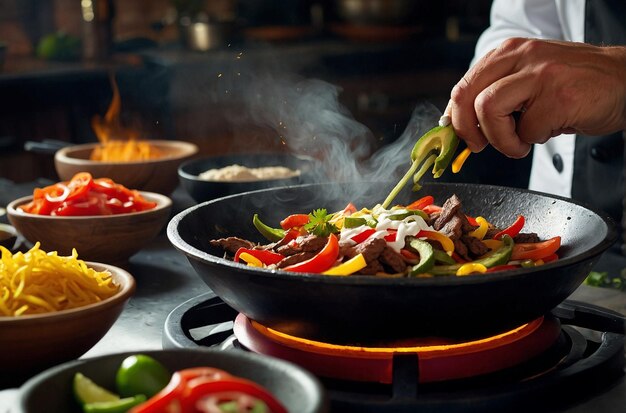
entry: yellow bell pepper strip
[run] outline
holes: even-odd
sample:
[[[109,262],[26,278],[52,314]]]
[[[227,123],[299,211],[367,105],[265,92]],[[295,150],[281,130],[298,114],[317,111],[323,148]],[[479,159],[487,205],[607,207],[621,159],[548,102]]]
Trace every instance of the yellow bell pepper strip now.
[[[496,250],[502,247],[503,243],[501,240],[488,239],[484,240],[483,238],[482,242],[491,250]]]
[[[291,229],[291,228],[304,226],[305,224],[309,223],[309,214],[292,214],[287,217],[280,222],[280,226],[285,230]]]
[[[459,172],[471,153],[472,153],[470,149],[469,148],[465,148],[455,159],[452,163],[451,168],[452,172],[456,174],[457,173]]]
[[[473,262],[469,262],[460,266],[456,272],[456,276],[463,276],[472,274],[477,273],[484,273],[487,271],[487,267],[482,264]]]
[[[389,194],[382,204],[382,208],[388,208],[393,200],[397,195],[413,176],[413,180],[414,184],[413,189],[415,191],[420,189],[419,181],[429,167],[433,165],[432,173],[435,178],[439,178],[450,163],[459,143],[459,140],[451,124],[446,126],[438,126],[428,131],[417,141],[412,150],[411,155],[411,160],[412,164],[407,172]]]
[[[480,216],[475,218],[475,221],[478,223],[479,227],[473,231],[470,232],[469,235],[476,238],[480,240],[484,240],[483,239],[486,234],[489,227],[489,225],[488,221],[484,218]]]
[[[246,252],[241,252],[243,253],[240,253],[238,258],[246,262],[248,266],[258,267],[262,267],[264,266],[261,260]]]
[[[308,260],[282,268],[286,271],[310,273],[320,273],[331,268],[338,258],[339,252],[339,244],[336,235],[331,233],[328,237],[327,242],[320,252]]]
[[[525,223],[525,219],[523,215],[519,215],[512,225],[505,229],[497,233],[493,237],[493,239],[500,240],[505,234],[513,238],[519,234]]]
[[[542,259],[546,262],[546,259],[551,258],[561,246],[561,236],[556,236],[546,241],[535,243],[519,243],[514,246],[511,256],[511,260],[521,260],[530,259],[534,261]]]
[[[253,219],[253,224],[258,231],[270,242],[276,242],[281,240],[285,236],[286,232],[284,229],[279,229],[270,227],[262,222],[258,216],[258,214],[254,214]]]
[[[420,260],[417,264],[412,267],[409,271],[409,276],[413,276],[424,273],[428,272],[434,265],[435,261],[433,249],[432,245],[425,241],[416,238],[412,238],[409,242],[409,246],[413,249],[418,252]]]
[[[252,256],[258,260],[259,260],[265,265],[276,264],[286,257],[285,256],[276,252],[268,250],[252,249],[241,247],[236,251],[234,258],[234,262],[238,262],[242,253],[245,253]]]
[[[452,240],[448,237],[436,231],[420,230],[416,236],[418,238],[424,237],[439,242],[444,250],[451,255],[454,250],[454,244]]]
[[[340,265],[331,268],[328,270],[321,273],[325,275],[340,276],[346,276],[355,273],[368,265],[364,258],[363,254],[359,254]]]
[[[473,261],[470,263],[481,264],[488,268],[505,264],[509,262],[514,245],[513,239],[507,235],[504,235],[502,241],[502,246],[498,249],[491,252],[479,259]],[[429,272],[436,276],[447,275],[455,275],[459,268],[464,264],[459,263],[451,265],[435,265]]]

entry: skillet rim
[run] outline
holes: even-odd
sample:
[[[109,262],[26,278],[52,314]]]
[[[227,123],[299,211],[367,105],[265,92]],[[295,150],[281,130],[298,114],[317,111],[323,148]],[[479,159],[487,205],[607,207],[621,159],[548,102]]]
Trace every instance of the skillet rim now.
[[[352,184],[361,183],[380,184],[388,181],[351,181],[347,182],[332,182],[312,183],[268,188],[234,194],[199,203],[180,212],[171,219],[167,227],[167,236],[173,246],[190,258],[214,267],[227,266],[233,273],[266,277],[272,279],[299,280],[305,282],[324,283],[342,285],[363,285],[401,287],[437,287],[503,282],[511,278],[531,277],[540,272],[548,272],[554,268],[566,268],[594,258],[602,254],[615,243],[619,236],[615,222],[608,214],[585,203],[564,197],[527,189],[494,185],[442,182],[427,182],[423,184],[423,189],[429,186],[444,187],[465,187],[470,186],[481,189],[516,191],[520,193],[537,195],[571,204],[591,212],[604,222],[606,231],[604,238],[590,249],[580,254],[528,269],[526,268],[466,277],[450,276],[442,276],[430,278],[390,278],[355,275],[343,277],[327,276],[314,273],[296,273],[245,266],[198,249],[183,240],[178,230],[181,221],[196,210],[227,199],[268,192],[309,187],[314,186]],[[390,183],[391,188],[396,183]]]

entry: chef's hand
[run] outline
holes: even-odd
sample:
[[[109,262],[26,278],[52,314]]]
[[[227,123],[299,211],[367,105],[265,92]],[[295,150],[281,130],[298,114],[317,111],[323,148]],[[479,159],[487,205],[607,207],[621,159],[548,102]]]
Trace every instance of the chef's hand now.
[[[533,143],[544,143],[549,139],[562,133],[580,133],[590,135],[600,135],[626,129],[626,47],[600,47],[579,43],[515,38],[503,42],[501,46],[491,51],[468,71],[453,89],[446,113],[450,114],[455,130],[473,152],[480,152],[488,143],[511,158],[521,158],[528,154]],[[513,112],[518,112],[519,118],[516,123]]]

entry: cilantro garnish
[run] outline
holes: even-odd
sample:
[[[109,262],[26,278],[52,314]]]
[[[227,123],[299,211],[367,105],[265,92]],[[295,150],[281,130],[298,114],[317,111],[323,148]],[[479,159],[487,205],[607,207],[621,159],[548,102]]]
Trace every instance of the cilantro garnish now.
[[[317,209],[309,214],[309,222],[304,227],[308,232],[313,234],[317,236],[324,237],[330,235],[330,233],[338,233],[339,229],[333,224],[329,222],[333,215],[334,214],[328,214],[326,209]]]

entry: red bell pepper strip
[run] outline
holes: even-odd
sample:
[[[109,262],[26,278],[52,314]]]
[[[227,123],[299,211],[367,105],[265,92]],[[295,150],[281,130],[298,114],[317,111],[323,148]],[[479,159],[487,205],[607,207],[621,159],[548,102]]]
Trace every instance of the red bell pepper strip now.
[[[383,237],[385,241],[390,242],[396,242],[397,230],[392,229],[388,229],[388,234]]]
[[[203,380],[197,379],[188,383],[188,393],[186,399],[186,405],[191,406],[196,406],[201,399],[216,393],[236,392],[245,394],[264,402],[272,413],[288,413],[285,407],[271,394],[263,387],[251,381],[236,377],[231,377],[217,381],[208,379]]]
[[[433,205],[427,205],[421,210],[430,215],[431,214],[440,212],[442,209],[442,207],[437,205],[431,204]]]
[[[419,260],[419,255],[416,254],[404,248],[403,247],[400,251],[401,256],[402,256],[405,261],[412,264],[416,264]]]
[[[356,207],[352,202],[348,203],[342,212],[343,215],[345,216],[349,216],[357,211]]]
[[[468,262],[468,261],[464,259],[459,255],[455,252],[452,253],[452,258],[458,263],[459,263],[463,264]]]
[[[561,236],[557,236],[545,241],[537,243],[518,243],[514,245],[510,260],[521,260],[530,259],[534,261],[549,257],[559,249],[561,245]]]
[[[331,233],[326,244],[318,254],[308,260],[282,268],[286,271],[312,273],[320,273],[331,268],[338,258],[339,250],[339,245],[337,237]]]
[[[376,229],[372,228],[368,228],[370,229],[366,229],[360,233],[350,238],[354,241],[354,242],[358,244],[364,241],[368,238],[374,233],[376,232]]]
[[[542,259],[544,263],[546,263],[558,260],[559,256],[555,253],[543,258]]]
[[[222,381],[228,381],[238,379],[227,372],[220,369],[209,367],[196,367],[185,369],[175,372],[167,386],[154,396],[140,405],[135,407],[128,412],[133,413],[159,413],[173,411],[178,411],[183,413],[190,412],[196,412],[195,404],[191,398],[192,389],[207,382],[219,383]]]
[[[468,215],[466,215],[466,219],[468,220],[469,224],[475,227],[479,227],[480,225],[476,219],[477,218],[472,217]]]
[[[276,264],[286,257],[281,254],[268,250],[251,249],[242,247],[236,251],[234,258],[234,262],[239,262],[239,258],[241,253],[245,252],[251,255],[260,260],[263,264],[267,265]]]
[[[407,206],[406,205],[406,209],[413,210],[423,210],[425,206],[432,205],[434,202],[434,197],[430,195],[427,195],[415,201]]]
[[[525,217],[519,214],[517,218],[512,225],[505,229],[497,233],[493,237],[493,239],[500,240],[505,234],[510,236],[512,238],[519,234],[525,223]]]
[[[281,227],[286,230],[296,227],[300,227],[308,223],[309,223],[309,214],[292,214],[287,217],[280,222]]]

